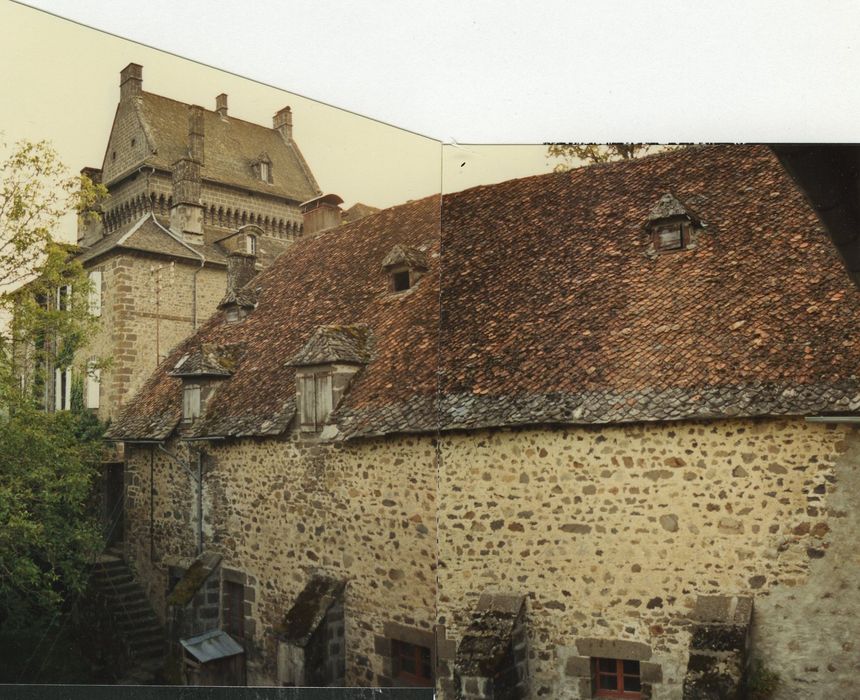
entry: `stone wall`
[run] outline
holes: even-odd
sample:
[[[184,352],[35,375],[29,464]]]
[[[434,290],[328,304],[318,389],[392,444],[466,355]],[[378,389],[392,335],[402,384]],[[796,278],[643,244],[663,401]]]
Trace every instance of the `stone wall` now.
[[[314,572],[348,581],[343,605],[347,685],[390,685],[376,639],[390,622],[432,634],[435,615],[435,506],[436,452],[432,439],[405,437],[339,446],[291,440],[248,440],[214,443],[204,449],[204,549],[222,555],[222,567],[243,572],[256,583],[254,600],[247,603],[248,679],[251,684],[276,682],[277,639],[274,631]],[[164,614],[168,566],[187,566],[196,554],[196,485],[188,471],[153,448],[127,447],[126,500],[127,516],[126,553],[159,614]],[[172,444],[167,447],[194,470],[197,464],[186,448]],[[150,459],[154,478],[153,518],[150,522]]]
[[[204,448],[204,548],[224,556],[224,566],[245,573],[256,586],[245,610],[252,629],[248,668],[250,683],[276,681],[277,641],[273,631],[314,573],[348,581],[344,604],[347,685],[392,684],[390,638],[424,646],[436,635],[432,658],[439,669],[454,669],[458,646],[474,619],[481,594],[524,594],[528,658],[528,697],[590,698],[590,659],[598,657],[638,660],[646,698],[681,700],[693,650],[726,660],[699,639],[704,617],[698,608],[710,600],[751,599],[754,608],[750,652],[783,679],[776,699],[849,697],[858,669],[854,621],[860,605],[860,568],[855,545],[860,533],[860,434],[848,427],[762,419],[582,428],[482,431],[442,436],[438,447],[427,437],[391,437],[338,445],[282,439],[218,442]],[[168,566],[187,566],[196,554],[196,487],[188,472],[152,448],[130,447],[127,472],[127,550],[157,609],[163,611]],[[442,674],[441,697],[453,697],[454,675]],[[150,454],[154,476],[153,537],[150,541]],[[168,447],[195,465],[185,447]],[[687,686],[702,685],[701,674]]]
[[[193,331],[194,277],[197,282],[197,325],[201,325],[216,309],[226,290],[226,273],[223,267],[207,266],[201,270],[193,261],[172,263],[162,258],[125,252],[106,257],[87,269],[102,271],[102,312],[100,328],[83,354],[112,359],[110,367],[102,372],[99,416],[104,419],[116,416],[126,401],[130,399],[173,347]]]
[[[740,420],[578,429],[490,431],[444,437],[441,441],[439,493],[439,619],[450,642],[461,640],[482,592],[518,591],[527,595],[532,697],[573,698],[591,697],[587,663],[600,647],[608,657],[638,659],[654,700],[681,699],[691,643],[691,614],[700,595],[737,595],[754,597],[757,634],[752,653],[783,675],[779,698],[840,697],[818,687],[823,677],[834,691],[856,686],[857,658],[850,629],[858,606],[858,558],[851,550],[860,533],[857,511],[860,480],[850,466],[860,454],[860,439],[844,428],[805,423],[801,420]]]

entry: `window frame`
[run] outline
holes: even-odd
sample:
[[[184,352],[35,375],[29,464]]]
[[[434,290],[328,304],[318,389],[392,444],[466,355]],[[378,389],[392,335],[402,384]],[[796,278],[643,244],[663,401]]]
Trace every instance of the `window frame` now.
[[[634,659],[616,659],[605,657],[592,657],[591,663],[593,694],[594,698],[623,698],[629,700],[641,700],[642,694],[641,666],[639,661]],[[614,677],[616,681],[616,689],[601,688],[600,681],[601,677]],[[628,690],[624,688],[626,678],[635,678],[638,682],[639,690]],[[613,663],[615,667],[614,672],[600,670],[600,661]],[[636,663],[637,670],[635,674],[624,671],[624,663]]]
[[[431,648],[418,644],[404,641],[396,638],[391,638],[391,647],[392,675],[394,681],[404,681],[411,687],[435,687],[435,676],[433,666],[433,656]],[[414,665],[416,674],[403,669],[402,659],[409,659]],[[424,670],[425,661],[430,674],[426,676],[418,672]]]
[[[652,243],[656,252],[661,254],[678,252],[688,250],[690,246],[691,236],[689,222],[681,221],[668,221],[654,224],[652,232]],[[663,245],[661,242],[661,235],[670,231],[677,234],[678,245]]]

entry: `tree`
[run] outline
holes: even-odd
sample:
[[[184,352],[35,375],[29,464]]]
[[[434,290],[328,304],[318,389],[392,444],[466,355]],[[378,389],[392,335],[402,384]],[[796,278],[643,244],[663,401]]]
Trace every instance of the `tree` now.
[[[88,564],[99,550],[100,536],[92,498],[101,449],[102,427],[94,416],[84,411],[42,412],[28,382],[45,381],[46,367],[69,368],[98,321],[88,314],[89,283],[82,267],[74,258],[74,247],[54,240],[53,233],[66,212],[90,210],[105,191],[86,180],[68,177],[54,150],[45,143],[21,142],[0,166],[0,286],[0,304],[11,317],[0,331],[0,553],[0,637],[15,633],[58,611],[69,597],[84,587]]]
[[[583,144],[567,143],[549,143],[547,147],[547,157],[562,159],[555,167],[556,172],[561,172],[585,165],[637,158],[649,153],[677,148],[677,146],[633,143]]]

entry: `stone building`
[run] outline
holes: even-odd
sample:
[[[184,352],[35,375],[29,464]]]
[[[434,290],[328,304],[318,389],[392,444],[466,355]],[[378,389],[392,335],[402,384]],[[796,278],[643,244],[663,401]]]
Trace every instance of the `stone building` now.
[[[120,74],[120,97],[101,167],[82,171],[107,187],[110,197],[103,206],[99,223],[82,226],[78,233],[80,256],[94,284],[94,311],[101,316],[102,330],[89,347],[94,356],[112,358],[110,367],[88,381],[87,400],[103,419],[115,417],[169,351],[211,315],[225,295],[230,254],[252,255],[258,269],[266,266],[304,232],[302,204],[314,201],[321,192],[293,137],[292,111],[287,106],[275,114],[271,128],[251,123],[229,114],[227,94],[217,95],[213,111],[143,91],[142,66],[130,63]]]
[[[853,543],[860,531],[860,439],[851,423],[860,405],[860,344],[853,330],[860,298],[815,213],[768,148],[712,145],[519,180],[407,203],[298,241],[165,359],[111,429],[126,445],[126,558],[177,642],[223,632],[244,649],[243,682],[297,685],[435,685],[443,698],[729,698],[767,677],[750,660],[757,659],[780,676],[776,699],[851,697],[856,688],[860,561]]]

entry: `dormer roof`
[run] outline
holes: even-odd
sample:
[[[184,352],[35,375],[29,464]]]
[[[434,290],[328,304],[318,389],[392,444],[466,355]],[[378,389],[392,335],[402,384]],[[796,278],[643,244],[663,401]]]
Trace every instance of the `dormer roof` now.
[[[365,364],[370,360],[369,344],[370,336],[369,327],[363,325],[327,325],[317,327],[311,336],[298,353],[289,360],[287,365],[297,367],[314,365],[338,363],[353,364]]]
[[[653,206],[650,211],[647,218],[647,223],[649,224],[668,219],[683,217],[698,225],[702,222],[699,217],[680,199],[673,192],[665,192]]]
[[[200,377],[228,377],[232,375],[236,365],[242,354],[242,347],[237,344],[227,346],[204,343],[182,355],[168,374],[175,377],[185,378]]]
[[[425,271],[430,267],[426,253],[419,249],[408,245],[396,244],[385,257],[382,262],[383,269],[389,269],[395,267],[402,266],[418,270]]]

